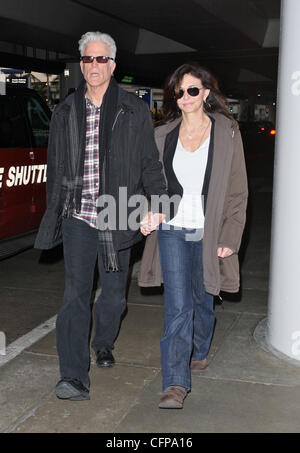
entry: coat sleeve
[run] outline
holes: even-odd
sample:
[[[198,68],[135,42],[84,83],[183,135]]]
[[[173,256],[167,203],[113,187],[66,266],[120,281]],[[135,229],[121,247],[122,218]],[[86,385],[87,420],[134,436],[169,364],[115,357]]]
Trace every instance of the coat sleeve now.
[[[49,135],[47,154],[47,171],[46,190],[47,208],[50,204],[52,199],[55,183],[55,180],[58,174],[58,170],[60,163],[61,152],[59,145],[58,121],[56,108],[52,115],[50,126]]]
[[[218,247],[228,247],[236,254],[239,250],[246,219],[246,211],[248,195],[248,191],[247,178],[243,146],[240,131],[235,128],[233,137],[234,145],[233,159],[232,161],[231,170],[228,183],[223,212],[219,236]]]
[[[163,282],[162,273],[160,262],[159,250],[158,245],[157,231],[153,231],[147,238],[145,244],[138,277],[138,285],[142,287],[160,287]]]
[[[154,131],[151,116],[145,103],[143,115],[143,121],[141,134],[142,136],[142,178],[143,186],[147,196],[149,198],[153,195],[162,195],[167,194],[165,181],[162,168],[162,164],[159,160],[159,154],[154,137]]]

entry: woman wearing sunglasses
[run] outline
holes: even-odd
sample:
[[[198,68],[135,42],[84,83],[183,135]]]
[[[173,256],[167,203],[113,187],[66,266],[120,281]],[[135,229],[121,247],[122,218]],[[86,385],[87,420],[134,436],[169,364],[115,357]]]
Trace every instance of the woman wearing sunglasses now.
[[[159,407],[169,409],[182,408],[184,399],[191,388],[191,370],[202,371],[207,367],[207,358],[213,333],[215,320],[213,296],[219,295],[220,291],[235,292],[239,291],[239,274],[238,253],[244,228],[247,199],[247,183],[242,141],[236,121],[229,114],[224,97],[219,90],[217,82],[211,74],[196,63],[181,65],[168,79],[164,93],[164,123],[156,128],[156,141],[164,167],[169,197],[179,196],[178,206],[170,205],[170,214],[159,227],[158,231],[150,234],[156,226],[150,222],[142,224],[141,231],[147,237],[139,278],[139,286],[150,286],[164,283],[164,332],[161,341],[162,391]],[[159,250],[160,261],[153,259],[159,255],[154,251]],[[162,280],[159,279],[161,263]],[[158,249],[155,244],[158,237]]]

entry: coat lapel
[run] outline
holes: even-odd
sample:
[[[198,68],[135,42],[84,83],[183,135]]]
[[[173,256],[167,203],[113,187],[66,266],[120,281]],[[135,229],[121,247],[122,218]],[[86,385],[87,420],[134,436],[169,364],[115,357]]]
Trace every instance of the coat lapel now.
[[[163,163],[167,181],[169,187],[172,187],[172,193],[182,194],[183,190],[175,174],[173,167],[173,160],[177,145],[179,134],[180,122],[166,137],[164,148],[163,157]],[[169,195],[173,195],[170,192]]]

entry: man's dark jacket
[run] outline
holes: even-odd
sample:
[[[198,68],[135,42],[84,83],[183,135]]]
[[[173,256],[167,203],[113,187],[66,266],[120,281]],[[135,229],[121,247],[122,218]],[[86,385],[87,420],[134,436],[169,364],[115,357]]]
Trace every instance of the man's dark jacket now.
[[[119,213],[119,187],[127,187],[127,199],[122,201],[124,205],[132,195],[145,194],[148,198],[152,195],[161,195],[166,194],[166,188],[158,153],[154,138],[152,121],[147,104],[136,96],[118,87],[118,98],[115,118],[112,125],[110,148],[108,154],[109,161],[108,165],[109,171],[105,193],[113,196],[116,202],[116,212]],[[47,208],[42,220],[34,247],[41,249],[49,249],[57,245],[62,241],[61,230],[62,213],[65,201],[65,194],[62,188],[62,183],[68,158],[69,148],[70,126],[69,117],[74,94],[72,94],[58,105],[55,109],[52,116],[49,136],[47,166]],[[114,247],[119,250],[132,246],[142,238],[139,229],[133,231],[129,227],[118,229],[119,220],[117,215],[117,229],[112,231]],[[83,97],[85,92],[85,84],[81,84],[81,89],[76,92],[74,97]],[[128,215],[138,207],[127,207]],[[85,144],[85,128],[83,140]],[[83,98],[81,104],[85,106]]]

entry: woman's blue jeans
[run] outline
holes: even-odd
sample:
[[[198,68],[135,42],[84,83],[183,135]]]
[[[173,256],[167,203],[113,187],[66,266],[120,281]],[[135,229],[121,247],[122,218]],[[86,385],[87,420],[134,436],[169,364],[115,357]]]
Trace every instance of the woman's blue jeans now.
[[[213,296],[205,291],[203,280],[202,247],[202,240],[199,240],[199,230],[181,229],[167,225],[167,229],[161,225],[158,231],[159,250],[164,284],[164,305],[165,309],[164,322],[164,332],[160,344],[161,348],[162,384],[163,392],[169,385],[177,385],[185,387],[190,392],[191,384],[190,360],[203,360],[208,354],[214,328],[215,318],[213,303]]]

